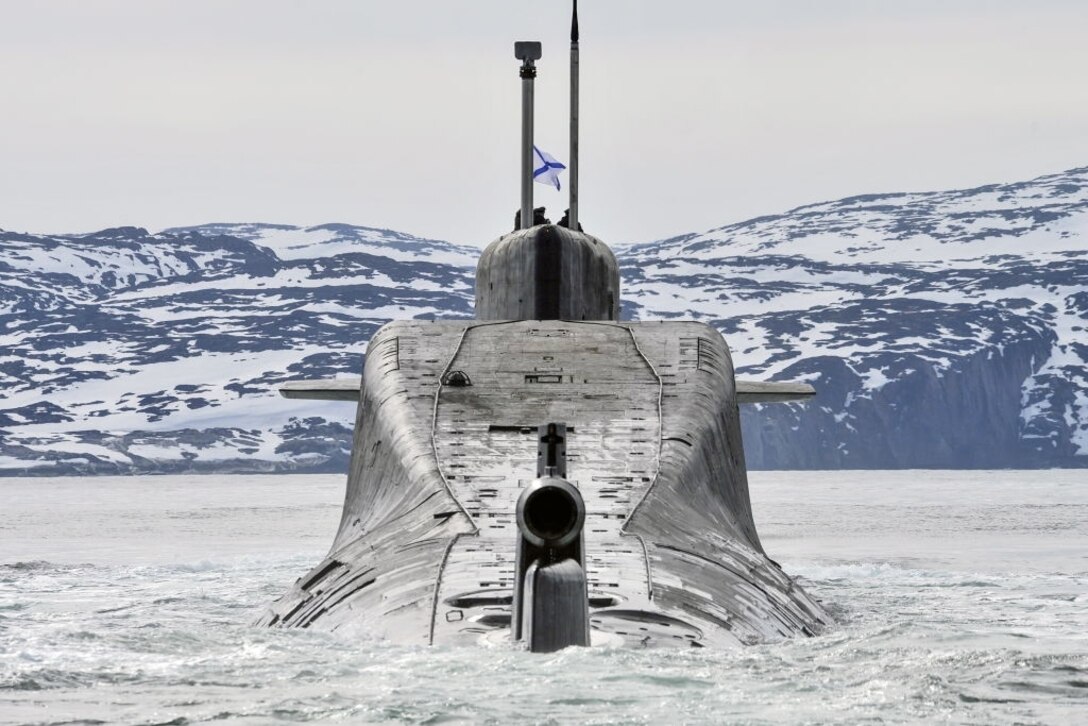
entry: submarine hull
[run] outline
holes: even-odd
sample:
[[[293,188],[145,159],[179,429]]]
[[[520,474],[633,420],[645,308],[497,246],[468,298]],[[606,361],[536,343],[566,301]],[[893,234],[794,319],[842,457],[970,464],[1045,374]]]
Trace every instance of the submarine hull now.
[[[577,487],[585,503],[584,547],[592,639],[637,647],[723,647],[818,633],[829,621],[826,611],[763,552],[753,523],[742,447],[733,368],[728,348],[718,331],[700,323],[536,320],[398,321],[384,326],[370,342],[360,386],[353,452],[341,524],[329,555],[261,616],[261,625],[349,630],[410,644],[470,644],[509,637],[518,533],[515,510],[520,493],[537,478],[537,427],[552,421],[566,424],[566,478]]]

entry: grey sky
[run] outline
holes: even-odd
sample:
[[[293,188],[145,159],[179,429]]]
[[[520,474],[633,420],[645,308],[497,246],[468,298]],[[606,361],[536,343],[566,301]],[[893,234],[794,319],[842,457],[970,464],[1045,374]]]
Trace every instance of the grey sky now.
[[[519,90],[512,41],[537,38],[545,43],[538,87],[537,142],[566,162],[567,0],[380,1],[309,0],[0,0],[0,229],[64,233],[132,223],[154,229],[212,221],[349,222],[391,228],[467,244],[483,244],[509,228],[517,202]],[[587,228],[613,244],[651,240],[854,193],[935,189],[1019,179],[1088,163],[1088,1],[916,0],[895,2],[835,0],[688,1],[583,0],[582,217]],[[537,185],[537,199],[556,220],[566,205],[566,196]]]

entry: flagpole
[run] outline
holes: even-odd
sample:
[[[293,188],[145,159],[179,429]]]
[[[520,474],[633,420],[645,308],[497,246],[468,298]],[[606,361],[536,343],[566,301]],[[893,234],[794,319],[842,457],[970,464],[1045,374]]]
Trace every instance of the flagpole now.
[[[578,210],[578,170],[579,148],[579,33],[577,9],[577,0],[573,0],[571,35],[570,66],[570,140],[569,185],[569,208],[568,219],[569,228],[575,231],[579,231]]]

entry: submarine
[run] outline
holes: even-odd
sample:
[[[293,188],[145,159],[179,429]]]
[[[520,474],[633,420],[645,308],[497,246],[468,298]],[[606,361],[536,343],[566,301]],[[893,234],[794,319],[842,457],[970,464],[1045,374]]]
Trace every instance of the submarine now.
[[[511,643],[537,653],[573,646],[724,648],[818,634],[831,623],[826,609],[766,554],[753,523],[738,408],[746,403],[805,400],[816,393],[809,384],[736,380],[728,346],[719,331],[701,322],[621,320],[621,278],[615,255],[605,242],[581,230],[578,203],[578,21],[575,1],[571,32],[570,209],[561,224],[549,224],[533,207],[533,102],[540,42],[515,43],[522,89],[521,202],[515,229],[488,244],[477,263],[474,320],[396,320],[379,329],[367,346],[361,378],[288,382],[279,391],[286,397],[357,402],[352,451],[341,521],[329,553],[259,617],[258,625],[281,628],[322,628],[407,644],[460,645]]]

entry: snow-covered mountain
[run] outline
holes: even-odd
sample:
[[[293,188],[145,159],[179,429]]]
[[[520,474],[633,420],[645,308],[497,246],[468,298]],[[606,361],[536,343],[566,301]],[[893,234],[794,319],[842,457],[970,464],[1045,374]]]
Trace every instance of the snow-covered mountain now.
[[[814,403],[745,407],[745,441],[749,466],[786,468],[1088,466],[1088,167],[1023,182],[948,192],[856,196],[645,245],[617,249],[623,266],[625,311],[635,319],[692,318],[711,323],[725,334],[743,377],[811,381],[820,391]],[[345,470],[354,411],[350,403],[287,401],[273,391],[287,379],[359,374],[367,339],[389,318],[472,317],[472,277],[478,250],[379,229],[333,224],[310,228],[261,224],[212,224],[151,233],[131,226],[85,235],[45,236],[0,232],[0,473]]]
[[[1088,167],[1018,183],[936,193],[867,195],[798,208],[786,213],[624,250],[625,295],[641,317],[691,317],[709,322],[726,334],[739,369],[746,377],[812,381],[819,398],[805,406],[767,405],[745,417],[745,443],[750,465],[793,468],[1088,466]]]

